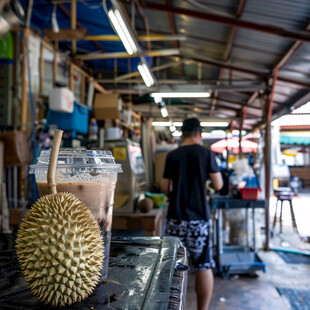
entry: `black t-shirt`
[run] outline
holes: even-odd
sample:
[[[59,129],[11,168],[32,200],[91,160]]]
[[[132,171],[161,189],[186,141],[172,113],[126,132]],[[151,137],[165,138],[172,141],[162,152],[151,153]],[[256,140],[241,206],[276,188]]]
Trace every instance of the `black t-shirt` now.
[[[190,221],[193,220],[209,220],[210,212],[206,197],[206,182],[209,177],[209,173],[214,173],[219,172],[219,169],[215,159],[214,153],[208,149],[197,144],[192,145],[183,146],[169,153],[167,157],[163,177],[172,180],[172,191],[169,196],[169,200],[168,219],[174,219]]]

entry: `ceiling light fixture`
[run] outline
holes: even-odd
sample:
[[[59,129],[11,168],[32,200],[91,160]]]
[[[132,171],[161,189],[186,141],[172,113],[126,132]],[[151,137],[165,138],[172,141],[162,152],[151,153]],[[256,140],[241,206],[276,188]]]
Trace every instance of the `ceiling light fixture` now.
[[[175,132],[176,131],[176,127],[172,125],[172,126],[169,127],[169,128],[171,132]]]
[[[210,97],[210,93],[208,92],[160,92],[156,93],[151,93],[150,96],[156,98],[154,97],[169,98],[203,98]]]
[[[163,99],[159,96],[155,96],[154,99],[155,103],[160,103],[162,100]]]
[[[164,118],[168,117],[169,114],[165,103],[166,102],[162,101],[158,104],[158,106],[160,109],[162,117]],[[170,124],[172,124],[171,121]]]
[[[230,124],[229,123],[224,121],[222,123],[221,121],[217,122],[213,121],[214,122],[210,121],[212,122],[202,122],[199,124],[203,127],[226,127]]]
[[[152,126],[157,127],[167,127],[171,126],[172,123],[170,122],[164,122],[158,121],[154,121],[153,123],[152,121]]]
[[[122,14],[117,2],[112,0],[113,8],[112,8],[108,11],[108,15],[110,20],[111,21],[114,28],[121,40],[128,54],[131,55],[138,52],[138,45],[136,40],[131,30]]]
[[[174,131],[172,134],[172,136],[177,137],[179,137],[183,134],[179,131]]]
[[[161,110],[161,114],[163,118],[169,117],[168,116],[169,114],[166,106],[163,107],[159,110]]]
[[[138,66],[138,70],[140,73],[146,86],[149,87],[154,85],[155,83],[155,79],[154,79],[150,69],[146,63],[140,63]],[[159,98],[157,97],[158,99],[156,100],[159,100]]]
[[[173,125],[177,127],[181,127],[183,124],[183,122],[173,122]]]

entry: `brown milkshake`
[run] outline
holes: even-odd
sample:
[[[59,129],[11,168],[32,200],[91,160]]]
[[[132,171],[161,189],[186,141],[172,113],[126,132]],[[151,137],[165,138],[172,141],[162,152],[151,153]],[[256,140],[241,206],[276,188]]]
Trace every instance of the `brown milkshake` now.
[[[57,185],[57,192],[69,192],[79,197],[82,202],[90,209],[97,220],[102,230],[107,231],[111,231],[112,217],[112,212],[114,197],[115,182],[105,181],[107,182],[62,182],[64,183],[58,182]],[[47,183],[38,181],[37,184],[40,196],[47,195],[49,192],[47,187]]]

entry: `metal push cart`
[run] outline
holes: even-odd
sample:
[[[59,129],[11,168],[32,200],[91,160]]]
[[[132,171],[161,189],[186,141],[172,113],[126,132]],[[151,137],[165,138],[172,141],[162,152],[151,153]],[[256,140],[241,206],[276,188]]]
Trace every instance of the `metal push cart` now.
[[[256,251],[255,216],[255,209],[260,208],[265,208],[265,200],[249,200],[237,199],[227,196],[215,195],[211,195],[210,204],[213,211],[217,213],[217,219],[215,222],[215,226],[214,233],[216,234],[217,256],[218,269],[223,278],[228,278],[230,274],[247,274],[262,270],[265,272],[266,268],[265,263],[261,260]],[[223,245],[223,228],[222,209],[238,209],[240,208],[245,209],[246,213],[245,225],[246,227],[246,246],[240,246],[232,245],[226,246]],[[252,209],[253,248],[250,247],[249,232],[249,209]]]

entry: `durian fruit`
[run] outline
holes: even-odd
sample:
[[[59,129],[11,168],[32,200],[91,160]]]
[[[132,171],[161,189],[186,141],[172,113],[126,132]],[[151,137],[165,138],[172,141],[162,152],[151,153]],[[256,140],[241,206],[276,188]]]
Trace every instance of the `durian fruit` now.
[[[103,253],[104,247],[100,229],[90,210],[74,195],[70,193],[58,193],[44,196],[37,201],[27,213],[19,230],[16,245],[16,249],[21,269],[26,281],[34,295],[41,301],[56,306],[62,306],[83,300],[92,292],[99,281],[103,260]]]

